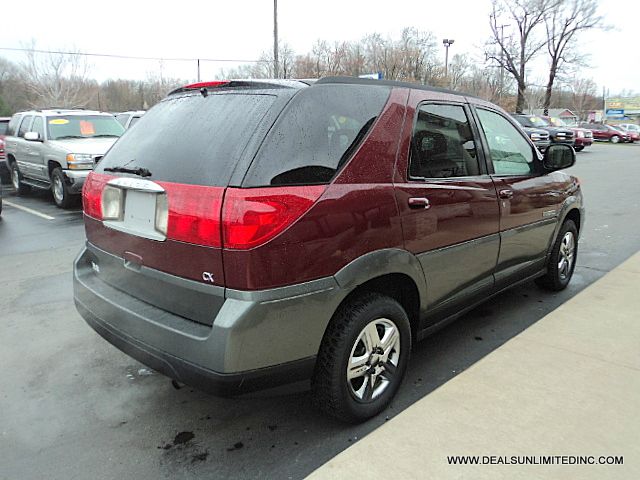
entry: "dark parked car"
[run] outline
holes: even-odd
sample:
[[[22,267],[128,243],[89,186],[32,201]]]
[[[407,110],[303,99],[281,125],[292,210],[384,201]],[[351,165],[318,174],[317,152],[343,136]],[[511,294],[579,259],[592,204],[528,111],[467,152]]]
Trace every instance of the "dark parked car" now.
[[[592,131],[595,140],[604,141],[609,141],[612,143],[629,142],[630,138],[628,134],[608,125],[599,123],[590,123],[582,122],[579,127]]]
[[[529,137],[534,144],[541,152],[545,152],[551,143],[549,133],[545,130],[539,128],[527,127],[521,127]]]
[[[574,148],[577,152],[581,151],[586,147],[593,145],[593,135],[590,130],[571,125],[566,124],[564,120],[556,117],[548,117],[542,116],[543,119],[554,127],[563,128],[568,128],[572,130],[574,134]]]
[[[574,270],[578,237],[584,217],[579,180],[560,171],[576,162],[572,147],[552,144],[543,157],[508,114],[489,102],[454,92],[405,83],[348,78],[325,78],[316,82],[265,80],[198,83],[177,89],[155,106],[111,148],[87,179],[83,192],[87,244],[74,263],[74,296],[77,309],[92,328],[118,348],[169,377],[209,392],[228,395],[302,380],[310,382],[315,403],[326,412],[345,421],[360,422],[384,410],[398,389],[408,364],[412,344],[478,304],[512,286],[535,278],[545,289],[560,290],[567,286]]]
[[[540,117],[535,115],[513,114],[513,118],[524,127],[533,128],[539,128],[545,130],[549,133],[550,139],[552,144],[564,144],[574,146],[574,134],[571,129],[564,127],[555,127]]]

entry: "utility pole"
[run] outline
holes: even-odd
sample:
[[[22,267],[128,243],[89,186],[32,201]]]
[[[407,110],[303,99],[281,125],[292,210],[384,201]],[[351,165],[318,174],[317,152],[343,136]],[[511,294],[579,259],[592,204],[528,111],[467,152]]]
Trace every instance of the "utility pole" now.
[[[445,78],[447,81],[447,85],[448,83],[448,51],[450,46],[454,43],[454,39],[445,39],[447,38],[443,39],[443,44],[445,47]]]
[[[278,48],[278,34],[277,11],[277,0],[274,0],[274,77],[279,79],[279,69]]]

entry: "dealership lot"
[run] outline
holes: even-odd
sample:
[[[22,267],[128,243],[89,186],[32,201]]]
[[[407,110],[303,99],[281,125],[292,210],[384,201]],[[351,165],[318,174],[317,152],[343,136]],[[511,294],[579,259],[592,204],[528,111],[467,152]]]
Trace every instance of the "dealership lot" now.
[[[70,267],[84,240],[81,210],[57,210],[50,196],[42,193],[20,198],[5,191],[5,206],[0,224],[0,359],[4,374],[0,397],[1,426],[0,479],[9,478],[174,478],[228,478],[301,478],[408,406],[434,390],[532,324],[640,249],[640,208],[636,179],[640,177],[640,148],[636,145],[594,145],[578,155],[577,165],[570,171],[581,179],[588,211],[575,276],[568,289],[558,294],[548,294],[527,283],[482,306],[416,347],[404,384],[389,411],[362,425],[351,427],[334,422],[314,411],[307,392],[257,394],[239,399],[219,399],[185,387],[176,391],[167,379],[143,367],[98,337],[82,320],[73,308]]]

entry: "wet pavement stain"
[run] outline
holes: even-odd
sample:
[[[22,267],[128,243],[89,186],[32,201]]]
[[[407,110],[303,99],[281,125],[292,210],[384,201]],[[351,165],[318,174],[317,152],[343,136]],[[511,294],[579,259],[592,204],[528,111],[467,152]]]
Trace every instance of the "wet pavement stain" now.
[[[244,447],[244,443],[242,442],[236,442],[232,447],[228,448],[227,447],[227,451],[233,451],[241,449]]]

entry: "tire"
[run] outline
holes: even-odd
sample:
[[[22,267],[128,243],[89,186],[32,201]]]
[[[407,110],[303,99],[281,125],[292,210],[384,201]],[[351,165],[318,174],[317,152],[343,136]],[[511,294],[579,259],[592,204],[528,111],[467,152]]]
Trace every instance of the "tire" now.
[[[565,220],[559,232],[552,249],[547,268],[547,273],[542,277],[536,279],[536,283],[541,287],[553,291],[560,291],[566,288],[570,281],[574,271],[578,252],[578,235],[577,228],[573,220]]]
[[[583,146],[575,146],[574,149],[577,153],[578,152],[582,151],[585,147]]]
[[[11,178],[12,184],[15,190],[18,195],[23,195],[27,194],[31,191],[31,187],[22,183],[23,176],[20,172],[16,162],[15,161],[10,164]]]
[[[340,307],[333,317],[323,337],[312,381],[313,401],[321,411],[344,422],[359,423],[376,415],[387,407],[398,390],[407,367],[411,348],[411,330],[408,317],[402,306],[395,299],[376,293],[367,293]],[[352,361],[355,367],[350,374],[346,369]]]
[[[616,135],[614,135],[610,138],[610,142],[616,144],[620,142],[620,137]]]
[[[76,203],[77,196],[70,193],[68,186],[65,180],[61,167],[55,167],[51,173],[51,189],[54,201],[59,208],[67,209]]]

